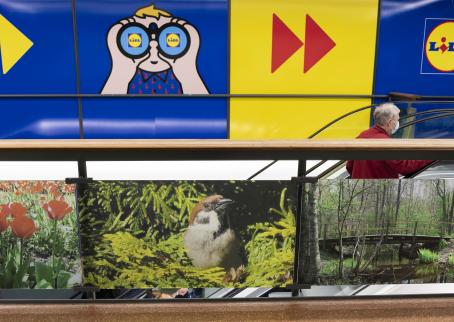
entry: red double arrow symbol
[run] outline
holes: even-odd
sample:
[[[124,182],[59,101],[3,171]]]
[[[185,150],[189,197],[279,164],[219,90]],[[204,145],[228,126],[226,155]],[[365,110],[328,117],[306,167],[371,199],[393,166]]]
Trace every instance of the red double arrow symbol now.
[[[272,48],[272,63],[271,72],[273,73],[297,51],[301,48],[304,44],[282,20],[275,14],[273,14]],[[305,46],[304,59],[304,73],[308,72],[312,67],[316,64],[330,51],[337,45],[318,24],[308,15],[306,15]]]

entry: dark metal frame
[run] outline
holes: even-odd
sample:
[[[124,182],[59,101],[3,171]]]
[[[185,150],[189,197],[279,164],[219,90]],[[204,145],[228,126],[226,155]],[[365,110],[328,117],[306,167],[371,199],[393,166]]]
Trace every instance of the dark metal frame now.
[[[0,305],[17,304],[34,304],[38,305],[43,304],[53,304],[57,305],[78,304],[126,304],[157,305],[165,303],[181,303],[182,305],[192,303],[214,303],[235,302],[239,303],[250,302],[272,302],[323,301],[346,301],[344,300],[361,301],[370,300],[409,299],[446,298],[452,298],[453,294],[422,294],[388,295],[362,295],[358,296],[353,295],[349,296],[311,296],[299,297],[265,298],[224,298],[220,299],[198,298],[159,299],[142,299],[138,300],[124,299],[98,299],[94,298],[90,299],[73,299],[29,300],[31,299],[24,300],[12,299],[14,300],[0,299]]]
[[[82,194],[89,180],[88,175],[86,161],[101,161],[167,160],[244,160],[283,159],[298,160],[298,177],[296,227],[293,296],[298,298],[300,286],[300,272],[301,234],[303,222],[305,183],[307,173],[314,170],[318,165],[308,170],[306,166],[306,160],[319,159],[421,159],[429,152],[413,151],[392,151],[382,152],[378,150],[348,151],[315,150],[301,152],[296,150],[276,151],[269,149],[256,150],[232,149],[220,151],[214,148],[195,151],[191,149],[143,149],[131,148],[127,152],[114,149],[93,149],[89,150],[77,149],[54,149],[50,148],[38,149],[0,149],[0,161],[77,161],[79,177],[66,180],[76,184],[76,199]],[[286,98],[317,99],[387,99],[390,95],[362,95],[350,94],[342,95],[334,94],[330,95],[314,94],[231,94],[229,72],[227,79],[228,94],[188,95],[134,95],[130,94],[118,95],[81,94],[76,12],[75,7],[77,3],[73,0],[72,4],[76,75],[76,88],[77,94],[0,94],[0,99],[53,99],[58,98],[77,99],[79,115],[80,138],[84,139],[82,98],[98,99],[113,98],[122,99],[185,98],[204,98],[208,99],[225,98],[257,98],[280,99]],[[159,301],[97,300],[97,303],[133,303],[187,302],[187,300],[178,299]],[[431,158],[454,160],[454,151],[440,151],[435,148],[430,153]],[[308,138],[312,138],[336,122],[350,115],[374,107],[370,105],[353,111],[334,120]],[[41,303],[87,303],[83,300],[53,300],[51,301],[38,301]],[[0,300],[0,303],[36,303],[37,301]],[[276,160],[249,178],[249,181],[278,161]],[[295,300],[295,298],[281,298],[277,299],[261,299],[261,301],[272,301]],[[426,99],[433,99],[454,100],[452,97],[426,97]],[[218,300],[191,299],[190,301],[205,302],[226,301]],[[227,136],[230,137],[230,119],[227,117]],[[81,291],[92,292],[95,300],[95,289],[81,288]],[[231,301],[257,301],[254,299],[227,299]],[[228,40],[229,48],[231,28],[229,21]],[[230,114],[230,99],[227,103],[227,113]],[[377,25],[377,45],[379,38],[379,25]],[[227,64],[228,71],[231,62],[229,56]],[[232,14],[229,0],[229,16]],[[368,296],[363,298],[384,298]],[[438,116],[427,118],[432,120]],[[371,87],[376,87],[374,82]],[[329,299],[341,299],[337,297]],[[380,4],[378,14],[380,15]],[[376,65],[377,55],[374,64]]]
[[[58,93],[38,94],[17,94],[12,93],[8,94],[0,94],[0,99],[60,99],[65,98],[69,99],[73,98],[97,98],[101,99],[112,98],[144,98],[148,99],[153,98],[207,98],[258,98],[281,99],[289,98],[312,99],[389,99],[390,95],[351,94],[280,94],[272,93],[266,94],[254,93],[240,94],[230,93],[208,94],[98,94],[76,93],[56,94]],[[419,101],[410,101],[413,103],[454,103],[454,96],[418,96]],[[405,96],[400,99],[394,100],[392,101],[396,103],[405,103],[409,101]]]
[[[263,148],[259,150],[231,149],[220,150],[215,148],[209,149],[202,149],[195,152],[191,149],[158,149],[114,149],[93,148],[89,150],[83,149],[0,149],[0,160],[19,160],[23,161],[42,160],[48,161],[69,160],[78,162],[79,177],[71,180],[78,185],[76,191],[78,197],[89,180],[86,165],[86,160],[106,160],[110,161],[119,160],[242,160],[262,160],[270,157],[282,159],[299,160],[297,177],[298,183],[296,230],[294,274],[294,282],[291,295],[298,297],[300,289],[309,286],[300,284],[300,278],[299,274],[301,270],[299,258],[301,251],[301,233],[303,221],[305,185],[305,180],[310,179],[306,177],[306,160],[321,159],[372,159],[376,158],[385,159],[420,159],[427,155],[427,151],[414,150],[410,149],[403,150],[383,151],[369,148],[362,150],[335,150],[331,151],[321,148],[303,152],[295,150],[279,150]],[[431,146],[429,155],[433,158],[437,158],[449,160],[454,160],[454,151],[441,151]],[[34,303],[42,301],[10,301],[0,300],[0,303]],[[91,299],[95,298],[95,292],[91,289],[86,292],[91,294]],[[53,303],[69,303],[64,301],[47,301]],[[83,301],[69,300],[73,303],[86,303]],[[101,300],[100,304],[113,302]]]
[[[298,175],[297,198],[296,225],[295,240],[294,266],[293,275],[293,279],[292,296],[295,297],[299,296],[300,285],[301,281],[300,273],[302,268],[300,266],[301,247],[302,237],[303,216],[304,206],[305,184],[304,180],[306,173],[306,160],[298,160]]]
[[[372,160],[376,159],[385,160],[416,160],[427,159],[429,155],[431,159],[454,160],[454,152],[449,150],[441,150],[436,147],[428,147],[423,151],[419,149],[391,150],[382,151],[365,147],[353,150],[329,149],[295,149],[287,150],[281,149],[265,148],[258,150],[239,148],[220,150],[216,148],[207,148],[196,150],[192,147],[175,149],[163,148],[148,149],[140,148],[134,148],[117,150],[113,148],[103,149],[88,149],[73,148],[69,149],[47,148],[40,149],[34,148],[12,149],[0,147],[0,161],[76,161],[80,162],[91,161],[168,161],[177,160],[181,161],[224,160],[269,160],[275,158],[279,160],[342,160],[355,159]]]

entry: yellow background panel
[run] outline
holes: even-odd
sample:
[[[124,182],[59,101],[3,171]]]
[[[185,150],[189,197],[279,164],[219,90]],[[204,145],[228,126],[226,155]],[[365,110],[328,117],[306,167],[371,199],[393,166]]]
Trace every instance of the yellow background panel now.
[[[372,90],[378,8],[378,0],[273,0],[231,0],[231,93],[262,93],[359,94],[370,94]],[[277,15],[305,44],[276,71],[271,74],[272,29],[273,13]],[[307,13],[331,37],[336,44],[334,48],[306,73],[304,73],[304,51],[307,45],[305,39],[305,26]]]
[[[230,127],[231,139],[278,139],[291,138],[298,139],[306,138],[326,124],[338,117],[350,111],[370,104],[370,100],[366,99],[355,100],[351,99],[339,100],[321,99],[242,99],[235,98],[231,100],[230,116],[231,120]],[[369,127],[370,115],[370,110],[366,110],[345,118],[320,134],[315,138],[352,138],[357,136],[359,132]]]
[[[231,0],[231,93],[238,94],[372,94],[378,8],[378,0],[244,0]],[[305,138],[333,119],[354,109],[371,104],[369,99],[358,100],[282,99],[245,99],[237,98],[230,101],[230,138],[235,139],[268,139]],[[305,44],[274,73],[271,72],[273,14],[277,15]],[[310,16],[327,34],[337,45],[306,73],[304,73],[304,53],[307,46],[305,31],[306,15]],[[325,132],[319,138],[347,138],[356,137],[360,131],[368,127],[370,110],[349,117]]]

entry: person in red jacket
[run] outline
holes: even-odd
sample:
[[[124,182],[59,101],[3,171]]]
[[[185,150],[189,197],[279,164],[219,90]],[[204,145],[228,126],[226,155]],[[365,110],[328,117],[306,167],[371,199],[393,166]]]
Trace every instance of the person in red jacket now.
[[[346,167],[352,179],[397,179],[402,175],[407,175],[417,171],[434,161],[424,160],[349,160]],[[374,112],[374,126],[362,132],[357,138],[372,139],[388,139],[399,129],[399,115],[400,111],[398,107],[391,103],[384,103],[376,108]]]

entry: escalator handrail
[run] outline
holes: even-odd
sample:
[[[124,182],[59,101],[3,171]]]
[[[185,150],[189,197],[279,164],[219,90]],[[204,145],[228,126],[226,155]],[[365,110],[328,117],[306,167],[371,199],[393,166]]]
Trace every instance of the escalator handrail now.
[[[442,118],[447,117],[454,116],[454,112],[452,113],[442,113],[438,115],[409,122],[405,123],[399,128],[402,129],[409,126],[427,121],[438,118]],[[405,178],[412,178],[431,167],[440,162],[439,160],[435,160],[435,161],[427,165],[421,169],[416,172],[406,176],[403,177]],[[330,173],[339,165],[336,164],[326,170],[325,173],[329,174]],[[319,176],[318,179],[323,178],[323,176]],[[346,163],[345,159],[343,162]]]
[[[454,111],[454,109],[434,109],[434,110],[418,112],[410,114],[405,115],[400,119],[404,119],[417,116],[427,114],[440,113],[442,114],[418,120],[411,121],[405,124],[400,127],[402,129],[408,126],[416,124],[433,119],[441,118],[446,116],[450,116],[454,115],[454,113],[446,113],[446,111]],[[347,113],[333,120],[309,136],[308,139],[311,139],[341,120],[349,116],[360,112],[365,110],[373,108],[381,104],[371,104],[373,105],[368,105],[354,110]],[[269,168],[273,165],[278,162],[278,160],[274,160],[255,173],[247,179],[249,181]]]

